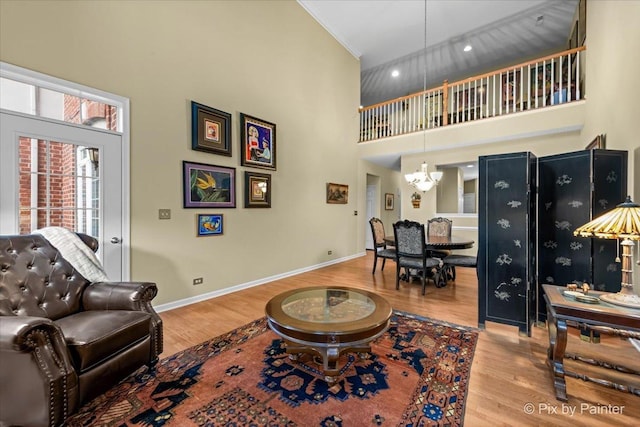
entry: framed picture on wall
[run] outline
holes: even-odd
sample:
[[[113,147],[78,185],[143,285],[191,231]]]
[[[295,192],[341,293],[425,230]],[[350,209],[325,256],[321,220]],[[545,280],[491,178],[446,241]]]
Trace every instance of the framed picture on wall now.
[[[242,113],[240,114],[241,130],[241,165],[267,169],[276,170],[276,125],[272,123]]]
[[[271,208],[271,175],[247,171],[245,171],[245,191],[244,208]]]
[[[223,214],[197,214],[197,237],[203,236],[218,235],[223,235]]]
[[[394,194],[390,193],[385,193],[385,210],[393,210],[394,208]]]
[[[327,183],[326,188],[326,203],[333,204],[348,204],[348,185],[332,183]]]
[[[236,208],[235,187],[235,168],[183,161],[183,208]]]
[[[232,156],[231,135],[231,114],[191,101],[192,113],[192,149],[226,156]]]

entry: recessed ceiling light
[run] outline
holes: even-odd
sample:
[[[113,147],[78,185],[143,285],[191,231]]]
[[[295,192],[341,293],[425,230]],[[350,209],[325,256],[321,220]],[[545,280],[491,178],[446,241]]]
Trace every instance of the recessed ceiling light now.
[[[472,50],[472,46],[470,45],[466,45],[464,48],[464,52],[468,52]]]
[[[467,166],[468,168],[472,168],[475,166],[472,164],[468,164]]]
[[[401,73],[397,70],[393,70],[391,74],[392,77],[398,77],[400,74]]]

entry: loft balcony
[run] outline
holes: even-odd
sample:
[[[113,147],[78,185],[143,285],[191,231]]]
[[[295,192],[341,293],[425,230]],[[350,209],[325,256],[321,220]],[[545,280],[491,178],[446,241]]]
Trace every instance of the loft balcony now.
[[[450,83],[445,80],[441,86],[360,109],[360,127],[359,142],[375,141],[387,138],[429,130],[545,108],[551,106],[583,100],[584,65],[585,45],[576,48]]]

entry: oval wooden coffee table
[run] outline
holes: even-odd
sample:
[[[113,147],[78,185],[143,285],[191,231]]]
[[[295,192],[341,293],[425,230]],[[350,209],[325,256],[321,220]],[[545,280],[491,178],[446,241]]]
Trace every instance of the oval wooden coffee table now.
[[[319,355],[322,359],[325,381],[331,384],[337,381],[340,369],[338,362],[340,354],[347,352],[365,353],[372,351],[369,344],[387,330],[392,312],[390,304],[379,295],[362,290],[336,286],[319,286],[296,289],[277,295],[268,302],[265,309],[269,326],[277,334],[284,339],[289,357],[295,361],[300,353],[310,353]]]

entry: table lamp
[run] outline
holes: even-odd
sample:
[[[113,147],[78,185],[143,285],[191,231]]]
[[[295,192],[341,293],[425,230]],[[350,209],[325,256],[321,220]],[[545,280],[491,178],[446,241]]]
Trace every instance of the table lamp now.
[[[617,293],[605,293],[599,298],[609,303],[632,308],[640,308],[640,297],[634,293],[632,281],[633,265],[633,257],[632,250],[635,240],[640,240],[640,205],[632,202],[629,195],[626,200],[611,210],[575,230],[574,235],[578,236],[611,239],[621,239],[622,253],[622,273],[621,290]]]

